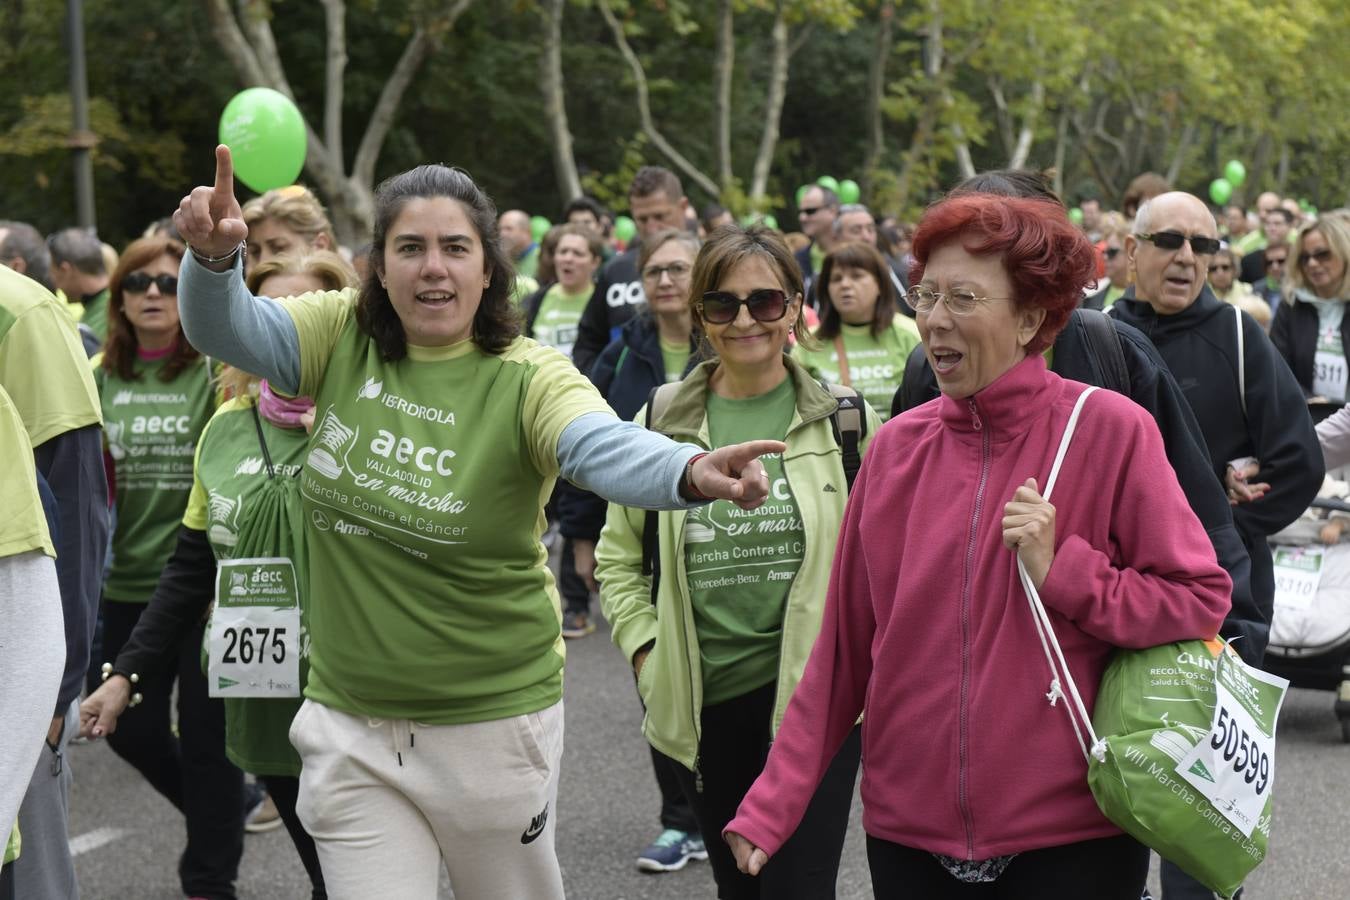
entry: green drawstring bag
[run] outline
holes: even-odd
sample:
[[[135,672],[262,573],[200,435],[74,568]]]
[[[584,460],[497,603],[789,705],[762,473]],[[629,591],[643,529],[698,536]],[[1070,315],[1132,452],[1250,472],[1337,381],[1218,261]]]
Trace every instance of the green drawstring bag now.
[[[1048,700],[1054,706],[1061,698],[1088,763],[1088,785],[1100,809],[1110,821],[1226,899],[1232,896],[1265,856],[1271,827],[1276,722],[1289,682],[1246,665],[1232,649],[1219,640],[1191,640],[1140,650],[1118,650],[1102,678],[1093,716],[1089,716],[1033,582],[1019,558],[1018,570],[1051,672]],[[1095,389],[1090,387],[1079,399],[1067,425],[1043,495],[1048,502],[1085,400]]]
[[[1102,813],[1114,823],[1223,897],[1231,897],[1266,855],[1273,810],[1275,724],[1288,682],[1247,666],[1231,648],[1217,640],[1180,642],[1136,651],[1119,651],[1102,678],[1092,722],[1104,751],[1090,761],[1088,782]]]
[[[288,477],[275,470],[254,407],[254,415],[268,476],[258,492],[248,497],[242,514],[233,560],[222,564],[222,569],[232,564],[264,560],[289,560],[299,598],[300,632],[294,636],[294,649],[298,656],[299,695],[307,682],[309,647],[307,599],[307,557],[303,531],[303,513],[298,477]],[[228,758],[243,770],[258,775],[299,776],[301,760],[288,738],[289,726],[304,699],[300,696],[280,697],[225,697],[226,725],[226,750]],[[258,652],[274,652],[276,647],[258,645]],[[231,649],[243,650],[242,640]],[[212,629],[208,629],[207,640],[211,641]],[[223,583],[217,594],[225,590]]]

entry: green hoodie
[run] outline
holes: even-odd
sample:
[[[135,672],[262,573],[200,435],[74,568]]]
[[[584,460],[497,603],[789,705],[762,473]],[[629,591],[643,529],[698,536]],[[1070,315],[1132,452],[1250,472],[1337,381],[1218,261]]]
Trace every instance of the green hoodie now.
[[[648,642],[655,642],[638,679],[638,689],[647,710],[642,730],[652,746],[693,770],[697,764],[703,691],[700,654],[685,563],[684,533],[687,510],[658,513],[661,580],[655,605],[651,604],[650,577],[642,574],[642,538],[646,511],[611,504],[597,550],[596,578],[601,584],[601,604],[616,644],[630,661]],[[846,484],[841,454],[830,420],[837,403],[796,360],[784,357],[796,390],[796,411],[787,432],[783,465],[802,519],[806,550],[787,597],[772,730],[776,733],[793,690],[800,678],[820,627],[835,546],[845,510]],[[686,377],[679,392],[652,429],[679,440],[709,447],[706,411],[709,378],[718,362],[703,362]],[[865,406],[866,433],[862,441],[863,451],[881,423],[873,408]],[[645,407],[635,417],[645,423]]]

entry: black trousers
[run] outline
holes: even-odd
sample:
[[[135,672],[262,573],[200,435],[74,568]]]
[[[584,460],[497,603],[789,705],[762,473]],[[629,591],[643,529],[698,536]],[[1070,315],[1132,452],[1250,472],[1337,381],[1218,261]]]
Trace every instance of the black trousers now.
[[[955,878],[928,852],[867,836],[868,861],[876,900],[1058,900],[1139,900],[1148,875],[1149,850],[1127,835],[1087,841],[1020,853],[995,882],[965,883]]]
[[[732,852],[720,835],[767,760],[776,683],[772,683],[737,698],[701,710],[702,739],[699,750],[702,789],[694,773],[679,765],[678,773],[703,834],[721,900],[829,900],[835,896],[837,876],[861,754],[861,731],[855,727],[829,768],[797,830],[756,878],[738,871]]]
[[[263,784],[273,801],[311,881],[312,887],[311,900],[327,900],[327,894],[314,841],[305,829],[296,812],[299,778],[289,776],[258,776],[258,780]]]
[[[183,642],[176,655],[152,671],[138,673],[143,702],[126,710],[108,741],[113,750],[134,768],[186,818],[187,843],[179,864],[180,881],[185,894],[220,900],[234,900],[238,867],[243,849],[243,774],[225,756],[224,702],[210,698],[200,659],[204,626],[199,624]],[[129,637],[144,608],[141,604],[103,601],[104,659],[113,661]],[[178,681],[178,738],[171,731],[170,712],[171,693],[175,677]]]

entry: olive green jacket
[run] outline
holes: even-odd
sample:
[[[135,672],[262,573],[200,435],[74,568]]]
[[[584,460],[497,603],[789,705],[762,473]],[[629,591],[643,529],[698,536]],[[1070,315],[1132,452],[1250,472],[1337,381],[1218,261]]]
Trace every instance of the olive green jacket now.
[[[596,552],[601,605],[612,628],[613,640],[629,660],[651,641],[655,642],[638,678],[638,689],[647,710],[642,730],[652,746],[694,771],[697,767],[702,699],[701,658],[685,567],[684,528],[687,510],[666,511],[658,514],[661,581],[655,606],[651,603],[650,577],[642,574],[642,538],[646,511],[611,504]],[[800,679],[820,627],[835,546],[843,518],[847,487],[840,448],[829,421],[837,402],[799,363],[787,356],[785,362],[796,385],[797,408],[787,432],[784,471],[799,508],[807,546],[786,602],[772,732],[777,733],[793,689]],[[708,449],[709,443],[706,410],[709,377],[718,363],[709,360],[694,369],[652,429]],[[866,431],[859,448],[864,450],[881,422],[873,408],[865,406]],[[645,406],[635,420],[645,423]]]

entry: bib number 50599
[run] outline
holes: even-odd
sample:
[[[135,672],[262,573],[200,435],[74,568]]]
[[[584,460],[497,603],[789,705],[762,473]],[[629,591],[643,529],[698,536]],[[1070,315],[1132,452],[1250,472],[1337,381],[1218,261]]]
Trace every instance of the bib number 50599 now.
[[[1253,785],[1257,795],[1264,794],[1269,782],[1270,757],[1244,728],[1240,727],[1225,707],[1220,707],[1215,729],[1211,735],[1210,742],[1212,748],[1221,751],[1224,761],[1231,764],[1235,773],[1242,775],[1245,782]]]

